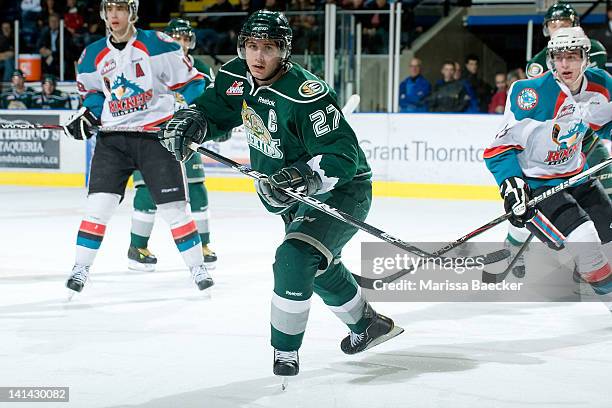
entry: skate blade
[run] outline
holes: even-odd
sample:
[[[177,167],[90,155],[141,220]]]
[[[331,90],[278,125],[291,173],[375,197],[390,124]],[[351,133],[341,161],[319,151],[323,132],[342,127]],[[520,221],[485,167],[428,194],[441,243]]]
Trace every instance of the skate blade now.
[[[367,350],[378,345],[387,341],[399,335],[404,332],[404,329],[398,326],[394,326],[392,330],[388,333],[382,336],[381,336],[374,340],[369,344],[367,346],[363,351]]]
[[[71,302],[73,298],[78,292],[75,291],[71,289],[67,288],[66,289],[67,293],[66,296],[66,300],[67,302]]]
[[[208,270],[214,270],[216,269],[216,265],[217,261],[210,262],[206,262],[205,260],[204,265]]]
[[[281,390],[285,392],[288,386],[288,381],[289,377],[285,376],[282,377]]]
[[[155,264],[144,264],[131,260],[129,260],[128,265],[128,269],[133,271],[146,272],[154,272],[155,270]]]

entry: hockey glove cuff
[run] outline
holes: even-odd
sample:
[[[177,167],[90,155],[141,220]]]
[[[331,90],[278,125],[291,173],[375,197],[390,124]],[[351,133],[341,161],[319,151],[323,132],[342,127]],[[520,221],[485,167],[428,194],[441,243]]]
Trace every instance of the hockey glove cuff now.
[[[62,126],[66,135],[78,140],[89,139],[96,133],[96,127],[100,126],[101,122],[87,107],[83,107],[70,117],[66,123]]]
[[[206,136],[208,126],[207,121],[203,114],[198,110],[192,108],[188,108],[177,111],[171,120],[161,127],[160,136],[160,141],[165,148],[174,155],[177,160],[184,162],[188,160],[192,156],[194,152],[189,146],[192,142],[199,144],[203,142]]]
[[[255,187],[262,198],[271,205],[275,207],[287,207],[294,203],[296,199],[285,194],[281,189],[290,188],[309,196],[314,194],[320,189],[322,184],[320,176],[309,167],[306,163],[298,162],[292,166],[284,168],[269,176],[267,180],[258,180]]]
[[[509,220],[515,227],[523,228],[527,222],[531,220],[535,216],[536,212],[535,208],[529,208],[527,204],[531,198],[531,192],[527,183],[521,177],[510,177],[503,181],[500,187],[500,194],[504,201],[504,208],[507,213],[511,212],[512,214]]]

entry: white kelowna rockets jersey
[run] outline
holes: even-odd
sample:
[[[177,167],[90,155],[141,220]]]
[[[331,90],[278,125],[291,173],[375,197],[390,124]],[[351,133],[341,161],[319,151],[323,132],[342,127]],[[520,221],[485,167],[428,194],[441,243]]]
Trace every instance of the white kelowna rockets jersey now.
[[[108,37],[95,42],[86,47],[78,62],[77,87],[84,99],[83,105],[91,110],[101,121],[104,127],[122,127],[133,128],[157,125],[171,118],[174,112],[175,92],[180,93],[189,104],[204,91],[203,75],[194,68],[192,62],[184,56],[179,44],[166,34],[155,31],[138,29],[122,51],[112,45]]]
[[[612,126],[612,104],[610,97],[612,90],[612,78],[607,72],[597,68],[588,68],[585,72],[584,78],[580,91],[574,96],[566,86],[555,79],[553,72],[549,71],[539,77],[515,82],[509,92],[502,124],[493,142],[484,152],[485,163],[500,185],[507,177],[515,176],[524,178],[532,188],[557,185],[563,180],[584,170],[586,165],[586,159],[581,150],[583,137],[590,127],[599,137],[609,139]]]

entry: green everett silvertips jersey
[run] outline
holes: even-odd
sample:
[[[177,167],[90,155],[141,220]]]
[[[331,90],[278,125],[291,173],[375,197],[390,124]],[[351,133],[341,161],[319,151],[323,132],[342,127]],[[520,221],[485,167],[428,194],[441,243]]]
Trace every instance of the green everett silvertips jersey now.
[[[243,123],[250,150],[250,162],[253,169],[268,175],[297,162],[305,162],[321,176],[323,186],[318,194],[346,185],[353,180],[366,180],[371,178],[371,171],[354,132],[343,116],[337,102],[335,93],[326,83],[297,64],[291,64],[289,69],[273,84],[266,86],[255,86],[243,60],[236,58],[221,66],[214,83],[195,102],[197,109],[201,110],[209,121],[209,132],[206,139],[212,139]]]
[[[532,59],[527,62],[526,73],[527,77],[530,78],[538,76],[548,70],[546,59],[547,57],[547,46],[536,55]],[[590,38],[591,45],[591,49],[589,53],[590,59],[589,67],[597,67],[606,70],[607,53],[605,47],[598,41]]]

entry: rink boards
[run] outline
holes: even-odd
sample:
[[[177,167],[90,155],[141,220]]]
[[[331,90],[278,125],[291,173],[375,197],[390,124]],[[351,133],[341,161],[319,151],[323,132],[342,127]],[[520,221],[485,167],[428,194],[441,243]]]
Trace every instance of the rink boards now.
[[[349,120],[355,130],[360,144],[373,171],[374,194],[380,196],[452,199],[498,199],[497,188],[482,159],[483,150],[492,140],[501,121],[500,115],[431,114],[401,114],[365,113],[352,115]],[[55,132],[38,130],[18,131],[0,130],[0,185],[84,186],[93,144],[74,140]],[[252,181],[217,163],[205,159],[206,185],[211,191],[254,191]],[[22,120],[29,123],[62,124],[73,111],[0,111],[0,121]],[[238,162],[249,164],[248,147],[244,131],[238,127],[229,141],[223,143],[209,142],[207,147]]]

